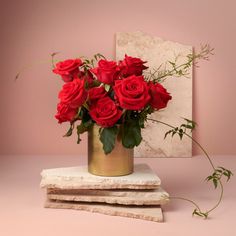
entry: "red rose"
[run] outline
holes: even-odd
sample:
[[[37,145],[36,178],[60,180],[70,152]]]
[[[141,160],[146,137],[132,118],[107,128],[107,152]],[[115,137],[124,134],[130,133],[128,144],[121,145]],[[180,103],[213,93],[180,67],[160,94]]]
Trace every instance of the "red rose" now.
[[[88,97],[91,102],[94,102],[101,98],[105,97],[107,94],[107,93],[104,88],[103,86],[99,87],[95,87],[91,88],[88,92]]]
[[[149,87],[149,92],[151,96],[151,98],[150,103],[153,108],[157,109],[161,109],[166,107],[169,100],[173,99],[172,98],[165,88],[161,85],[162,84],[150,82]]]
[[[113,87],[115,92],[115,96],[119,103],[121,107],[126,109],[133,110],[140,110],[146,106],[150,99],[150,96],[148,92],[148,84],[144,80],[143,76],[137,76],[133,75],[122,80],[116,80],[115,82],[115,86]]]
[[[103,127],[111,127],[119,120],[122,115],[122,111],[117,107],[115,103],[112,99],[108,97],[104,97],[97,101],[97,103],[93,104],[90,109],[90,112],[89,112],[92,119],[99,125]]]
[[[59,98],[61,102],[67,104],[72,108],[77,108],[81,106],[85,101],[87,97],[87,92],[84,87],[85,81],[83,80],[78,79],[74,79],[74,80],[65,84],[64,84],[62,89],[59,93]]]
[[[76,115],[78,109],[72,108],[68,105],[63,103],[59,103],[57,107],[57,114],[55,116],[56,119],[58,119],[58,123],[60,123],[68,121],[72,121]]]
[[[78,74],[79,70],[79,66],[81,66],[83,64],[81,60],[79,59],[69,59],[64,61],[56,63],[56,68],[53,69],[53,72],[57,74],[61,75],[61,76],[64,81],[64,82],[68,82],[73,80],[73,78],[76,78]]]
[[[142,61],[140,58],[136,58],[125,55],[125,59],[124,60],[119,62],[119,66],[121,70],[121,74],[125,77],[132,75],[136,75],[137,76],[142,75],[143,70],[147,69],[149,67],[147,67],[143,64],[147,62]]]
[[[91,70],[97,77],[98,80],[103,83],[111,85],[113,84],[114,80],[118,78],[119,72],[119,68],[116,63],[115,61],[100,60],[98,63],[98,67]]]

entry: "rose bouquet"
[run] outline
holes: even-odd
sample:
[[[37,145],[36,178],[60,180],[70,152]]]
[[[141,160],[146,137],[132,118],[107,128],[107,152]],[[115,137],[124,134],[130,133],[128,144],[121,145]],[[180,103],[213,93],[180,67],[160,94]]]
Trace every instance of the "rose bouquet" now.
[[[57,107],[57,114],[55,116],[59,123],[66,122],[70,122],[70,127],[65,136],[70,136],[77,122],[78,144],[80,141],[80,135],[88,130],[95,124],[100,127],[99,133],[105,154],[110,153],[113,149],[118,136],[122,141],[122,145],[127,148],[133,148],[139,145],[142,139],[141,131],[147,118],[147,115],[166,107],[169,101],[172,97],[163,86],[158,79],[152,79],[143,72],[148,68],[140,58],[136,58],[125,55],[124,59],[117,62],[108,60],[100,54],[96,54],[92,60],[71,59],[60,62],[58,62],[52,72],[59,74],[65,83],[59,93],[59,97],[60,101]]]

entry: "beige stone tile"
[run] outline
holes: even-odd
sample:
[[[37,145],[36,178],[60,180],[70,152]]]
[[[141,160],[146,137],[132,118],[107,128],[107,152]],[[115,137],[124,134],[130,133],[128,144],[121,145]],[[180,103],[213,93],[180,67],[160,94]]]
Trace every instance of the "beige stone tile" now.
[[[165,204],[169,202],[169,197],[168,193],[161,188],[154,190],[87,190],[83,189],[81,190],[69,190],[51,189],[47,189],[47,195],[48,199],[55,200],[71,201],[82,202],[97,202],[113,204],[134,205],[161,205]]]
[[[90,174],[87,170],[87,166],[83,166],[62,168],[51,169],[43,170],[41,174],[42,178],[40,185],[43,188],[48,188],[71,189],[156,189],[160,186],[161,182],[159,178],[151,169],[147,164],[136,164],[134,167],[134,173],[126,176],[112,177],[105,177],[97,176]]]
[[[165,62],[174,60],[177,55],[178,57],[177,65],[179,65],[186,61],[186,55],[192,52],[192,47],[178,43],[161,39],[161,38],[149,35],[142,32],[120,32],[116,34],[116,59],[119,60],[123,59],[125,54],[130,56],[139,57],[148,62],[149,70],[152,70],[159,67],[160,65],[165,66]],[[160,124],[154,124],[147,121],[146,128],[142,130],[143,141],[135,150],[135,157],[192,157],[192,142],[187,138],[183,138],[182,142],[178,137],[171,138],[171,136],[164,140],[164,135],[170,128]],[[172,99],[168,104],[167,108],[154,113],[150,116],[154,119],[169,123],[174,126],[178,126],[183,123],[183,119],[181,117],[192,119],[192,69],[189,69],[189,78],[181,77],[167,79],[163,84],[172,95]],[[167,64],[165,68],[170,68]]]
[[[57,201],[47,200],[46,204],[45,202],[45,207],[48,208],[67,209],[82,210],[97,213],[101,213],[106,215],[117,216],[127,217],[146,220],[158,222],[163,222],[163,216],[161,208],[158,206],[144,206],[146,207],[128,206],[115,205],[105,204],[83,203],[68,202],[62,201]]]

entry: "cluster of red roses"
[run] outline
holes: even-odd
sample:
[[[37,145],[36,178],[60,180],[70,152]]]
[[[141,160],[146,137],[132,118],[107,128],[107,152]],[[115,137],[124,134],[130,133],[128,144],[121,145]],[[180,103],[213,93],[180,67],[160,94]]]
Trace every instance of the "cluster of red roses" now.
[[[137,111],[141,111],[148,106],[151,106],[153,109],[158,110],[166,107],[168,102],[172,97],[160,83],[150,81],[146,81],[142,71],[146,69],[145,62],[138,58],[136,58],[125,55],[124,60],[117,62],[103,59],[99,60],[96,68],[85,69],[84,64],[81,59],[67,60],[57,63],[56,66],[53,70],[53,72],[60,75],[65,83],[62,88],[59,94],[60,103],[58,104],[56,117],[60,123],[68,121],[73,122],[78,116],[78,111],[81,106],[86,108],[92,120],[102,127],[110,127],[114,126],[124,113],[125,110]]]

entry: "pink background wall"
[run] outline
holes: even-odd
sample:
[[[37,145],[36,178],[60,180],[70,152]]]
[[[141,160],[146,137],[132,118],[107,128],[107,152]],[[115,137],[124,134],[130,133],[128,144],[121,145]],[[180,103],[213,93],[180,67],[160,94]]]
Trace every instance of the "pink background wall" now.
[[[0,65],[1,69],[0,104],[0,126],[1,133],[0,154],[86,154],[86,140],[80,145],[76,145],[76,135],[72,138],[61,138],[67,129],[67,125],[58,125],[54,117],[57,101],[57,94],[62,84],[58,77],[51,73],[50,62],[50,53],[60,51],[58,58],[62,59],[75,57],[81,55],[91,56],[98,51],[110,58],[114,58],[115,50],[114,34],[118,31],[134,31],[138,30],[167,39],[190,45],[197,46],[201,43],[210,43],[215,49],[215,55],[210,62],[200,63],[200,67],[195,71],[194,90],[194,118],[199,126],[195,133],[195,137],[208,149],[211,154],[236,154],[235,128],[236,112],[235,106],[236,96],[235,90],[236,86],[235,44],[236,40],[235,24],[236,20],[235,10],[236,6],[235,1],[194,0],[180,0],[176,1],[164,0],[147,0],[143,1],[121,0],[117,1],[107,0],[94,1],[90,0],[59,0],[49,1],[23,0],[19,1],[7,0],[2,0],[0,12],[1,36],[1,50]],[[28,64],[34,64],[32,68],[23,72],[20,79],[14,84],[14,77],[18,69]],[[47,62],[49,63],[36,64],[41,61]],[[197,149],[193,153],[198,154]]]

